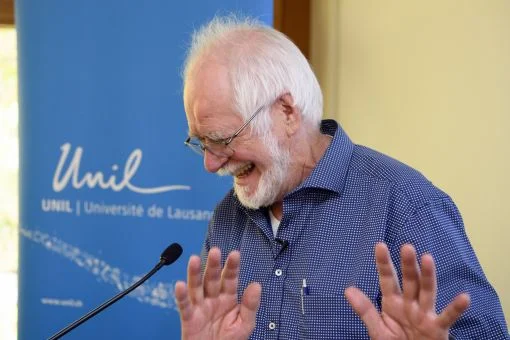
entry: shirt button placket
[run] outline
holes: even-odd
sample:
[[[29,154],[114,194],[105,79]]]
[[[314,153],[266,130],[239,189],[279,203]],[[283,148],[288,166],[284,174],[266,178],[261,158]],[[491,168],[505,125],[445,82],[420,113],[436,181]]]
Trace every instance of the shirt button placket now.
[[[266,306],[266,312],[267,318],[265,322],[267,328],[264,337],[265,340],[274,340],[278,339],[280,331],[282,331],[279,327],[280,319],[282,316],[282,306],[284,291],[284,286],[286,273],[285,271],[288,266],[289,258],[289,252],[281,252],[288,244],[284,246],[279,242],[275,240],[273,252],[275,259],[272,270],[273,275],[269,278],[266,286],[267,288],[271,303]],[[280,228],[283,226],[281,223]]]

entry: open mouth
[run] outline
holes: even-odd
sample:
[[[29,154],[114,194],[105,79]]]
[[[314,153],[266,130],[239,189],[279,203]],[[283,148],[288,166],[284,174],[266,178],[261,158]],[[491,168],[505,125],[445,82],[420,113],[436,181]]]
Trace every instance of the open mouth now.
[[[252,172],[254,168],[254,164],[253,163],[249,163],[245,165],[236,170],[233,174],[234,177],[239,178],[243,178],[248,176]]]

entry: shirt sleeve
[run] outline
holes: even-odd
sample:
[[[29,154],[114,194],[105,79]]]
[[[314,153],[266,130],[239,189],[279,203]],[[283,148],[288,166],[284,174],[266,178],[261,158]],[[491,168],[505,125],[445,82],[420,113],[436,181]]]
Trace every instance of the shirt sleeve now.
[[[407,242],[414,245],[419,256],[425,253],[429,253],[433,256],[436,266],[438,291],[435,311],[440,312],[461,292],[467,292],[472,300],[470,306],[451,328],[450,333],[455,339],[510,339],[499,299],[496,292],[488,281],[482,269],[465,232],[461,215],[452,200],[448,197],[442,197],[431,201],[415,210],[397,236],[393,243],[389,245],[392,259],[396,263],[400,263],[399,257],[400,247]],[[400,281],[402,277],[400,266],[396,266]]]
[[[201,267],[202,275],[204,274],[208,255],[210,248],[211,250],[210,241],[210,236],[211,228],[213,223],[213,219],[209,221],[209,222],[205,236],[204,242],[203,242],[200,255],[201,261]]]

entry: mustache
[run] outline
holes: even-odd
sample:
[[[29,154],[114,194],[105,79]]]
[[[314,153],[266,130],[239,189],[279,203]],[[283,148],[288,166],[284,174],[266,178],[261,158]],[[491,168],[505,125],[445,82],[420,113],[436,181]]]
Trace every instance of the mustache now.
[[[220,176],[234,176],[235,173],[242,168],[248,164],[250,164],[250,162],[235,163],[231,163],[229,162],[224,166],[217,171],[216,174]]]

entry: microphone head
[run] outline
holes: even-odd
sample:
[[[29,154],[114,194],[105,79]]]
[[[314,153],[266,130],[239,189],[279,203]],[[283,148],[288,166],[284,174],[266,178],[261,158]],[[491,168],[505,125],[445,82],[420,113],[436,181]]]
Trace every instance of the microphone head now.
[[[176,261],[181,255],[183,251],[182,246],[177,243],[173,243],[164,250],[160,257],[160,262],[162,262],[164,266],[165,265],[169,265]]]

